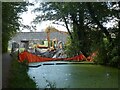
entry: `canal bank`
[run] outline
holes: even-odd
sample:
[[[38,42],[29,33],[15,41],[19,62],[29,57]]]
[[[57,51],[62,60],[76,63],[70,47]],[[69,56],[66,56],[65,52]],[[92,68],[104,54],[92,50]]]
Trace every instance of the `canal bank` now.
[[[6,53],[8,54],[3,55],[3,84],[2,89],[5,90],[3,89],[7,89],[11,88],[9,89],[14,88],[36,88],[36,85],[34,81],[29,77],[27,73],[28,69],[29,68],[25,65],[24,64],[26,63],[19,63],[17,57],[15,53],[11,58],[10,54]]]
[[[75,64],[88,64],[95,65],[95,63],[93,62],[85,61],[77,62],[79,61],[74,62],[76,61],[72,62],[74,61],[47,61],[45,62],[41,62],[33,63],[29,63],[28,67],[31,67],[35,68],[45,65],[59,65],[68,64],[66,65]]]
[[[59,88],[118,88],[118,75],[120,71],[118,69],[110,67],[103,66],[99,65],[94,65],[93,63],[89,64],[91,63],[82,64],[83,62],[78,63],[76,62],[69,62],[69,64],[65,62],[60,62],[54,61],[56,62],[52,62],[36,63],[31,63],[28,65],[33,66],[41,65],[38,67],[29,67],[28,74],[32,80],[33,79],[36,82],[37,86],[37,88],[52,88],[50,87]]]

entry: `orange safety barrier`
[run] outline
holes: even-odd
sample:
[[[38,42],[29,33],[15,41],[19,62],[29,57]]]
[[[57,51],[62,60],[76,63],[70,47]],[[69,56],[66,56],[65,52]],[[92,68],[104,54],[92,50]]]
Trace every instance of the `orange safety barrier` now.
[[[53,58],[41,57],[33,54],[26,51],[25,51],[19,54],[19,62],[24,62],[22,61],[26,60],[29,62],[27,63],[35,62],[39,62],[52,61],[56,61],[59,60],[57,61],[61,60],[68,61],[72,60],[81,61],[85,59],[85,56],[82,54],[78,55],[74,57],[68,58]]]

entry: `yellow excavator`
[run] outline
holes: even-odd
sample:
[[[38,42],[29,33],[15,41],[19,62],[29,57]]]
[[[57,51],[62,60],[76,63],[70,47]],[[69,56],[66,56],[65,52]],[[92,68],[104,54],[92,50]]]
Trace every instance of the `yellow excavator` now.
[[[64,32],[64,31],[60,31],[57,29],[51,26],[49,26],[45,29],[45,31],[47,35],[47,42],[46,42],[47,43],[46,45],[41,45],[39,44],[37,45],[38,48],[47,48],[51,50],[53,50],[56,49],[56,46],[58,42],[57,38],[52,39],[52,43],[51,44],[50,33],[52,33],[52,32],[59,32],[59,33],[62,33],[62,34],[65,33],[65,34],[68,34],[67,32]],[[47,46],[46,46],[47,45]]]
[[[68,33],[63,31],[59,31],[59,30],[53,27],[48,26],[45,30],[45,31],[47,34],[48,47],[49,49],[50,47],[50,33],[53,32],[65,33],[68,34]],[[58,42],[57,39],[58,38],[54,38],[52,41],[52,48],[56,48],[53,46]]]

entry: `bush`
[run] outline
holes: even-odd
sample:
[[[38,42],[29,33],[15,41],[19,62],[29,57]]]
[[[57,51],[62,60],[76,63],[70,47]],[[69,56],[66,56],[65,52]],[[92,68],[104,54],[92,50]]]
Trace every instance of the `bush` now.
[[[27,73],[28,69],[27,65],[26,67],[26,62],[21,63],[20,64],[14,56],[12,62],[12,63],[10,71],[11,71],[9,79],[9,83],[8,88],[36,88],[36,85],[34,81],[29,77]]]
[[[115,67],[119,67],[120,65],[120,56],[114,56],[110,61],[110,63],[109,64]]]

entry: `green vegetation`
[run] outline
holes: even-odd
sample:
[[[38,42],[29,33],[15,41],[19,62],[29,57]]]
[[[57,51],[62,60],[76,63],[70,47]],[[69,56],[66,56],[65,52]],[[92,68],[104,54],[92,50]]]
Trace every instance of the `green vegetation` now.
[[[37,15],[34,21],[32,21],[36,24],[42,22],[40,21],[53,20],[55,24],[59,24],[56,21],[64,22],[69,34],[69,40],[66,46],[66,52],[70,57],[81,53],[82,52],[86,57],[90,55],[92,53],[96,51],[97,51],[97,56],[95,60],[96,63],[100,63],[106,65],[111,65],[116,67],[120,67],[120,62],[119,57],[120,59],[120,52],[119,54],[120,48],[120,39],[119,41],[120,35],[120,18],[119,14],[120,6],[120,2],[63,2],[47,2],[43,3],[40,3],[40,7],[35,8],[34,13],[45,13],[47,14]],[[24,2],[22,3],[2,3],[2,9],[3,13],[2,14],[3,18],[2,29],[2,48],[3,52],[7,52],[8,42],[14,34],[18,31],[20,26],[27,27],[20,23],[19,19],[21,18],[19,17],[21,13],[26,11],[27,10],[26,6],[30,5],[29,4]],[[111,21],[113,21],[112,23],[114,24],[113,27],[108,28],[104,25]],[[113,34],[116,36],[112,37],[112,35]],[[67,26],[70,25],[70,28]]]
[[[9,78],[9,83],[8,88],[36,88],[36,85],[34,81],[29,77],[27,73],[28,69],[28,65],[27,67],[26,62],[20,63],[16,60],[18,59],[14,57],[13,58],[10,71],[11,72]]]
[[[120,2],[76,2],[48,2],[44,3],[39,3],[42,4],[33,11],[36,12],[41,12],[46,13],[45,15],[37,16],[35,20],[34,21],[35,23],[39,23],[40,21],[49,20],[56,20],[61,22],[61,21],[65,22],[65,25],[63,25],[67,28],[69,35],[68,43],[66,45],[66,52],[70,57],[81,53],[82,52],[86,57],[90,55],[91,53],[96,52],[97,52],[97,57],[95,58],[95,62],[99,64],[109,65],[117,67],[120,67],[120,53],[119,55],[120,47],[120,39],[119,41],[120,35],[120,23],[119,19],[120,19],[119,13],[120,7]],[[112,23],[114,24],[113,27],[108,28],[104,25],[111,21],[113,21]],[[115,35],[113,38],[111,33],[112,33]],[[68,28],[68,26],[69,25],[72,27]],[[53,22],[56,23],[57,25],[57,22]],[[40,7],[42,6],[43,8]]]
[[[27,11],[26,5],[27,7],[29,4],[25,2],[3,2],[2,5],[2,50],[3,54],[5,52],[7,52],[8,48],[8,42],[16,33],[16,32],[20,30],[19,28],[24,26],[23,23],[22,25],[20,21],[21,17],[20,19],[20,14],[26,11]]]
[[[98,47],[99,45],[97,57],[95,59],[96,62],[101,64],[106,65],[114,66],[115,67],[120,68],[120,58],[118,50],[119,50],[118,47],[118,45],[114,43],[118,40],[114,39],[114,41],[106,43],[105,42],[104,40],[100,42],[100,44],[96,46]],[[116,42],[119,43],[119,42],[120,41]]]

